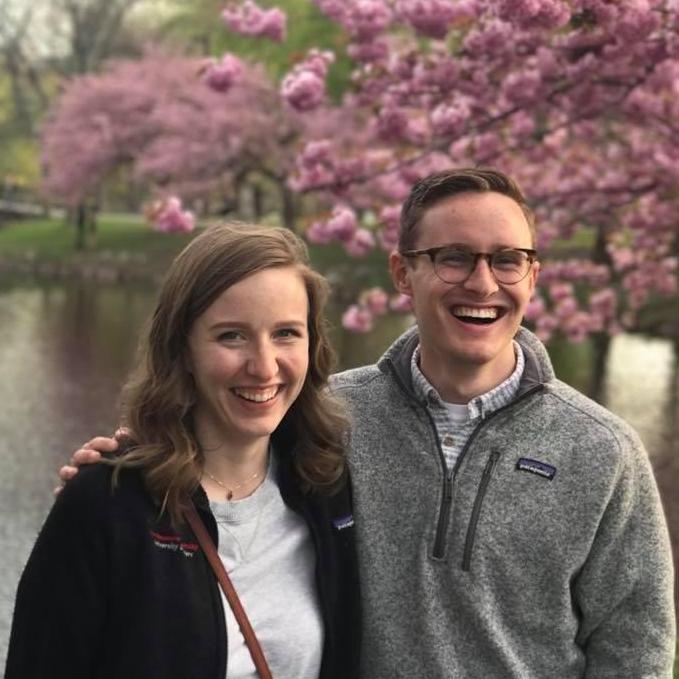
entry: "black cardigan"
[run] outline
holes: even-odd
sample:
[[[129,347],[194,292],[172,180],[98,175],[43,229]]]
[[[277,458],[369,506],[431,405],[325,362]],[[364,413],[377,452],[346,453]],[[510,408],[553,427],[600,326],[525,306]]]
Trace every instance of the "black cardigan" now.
[[[188,525],[175,530],[166,515],[158,518],[158,508],[145,489],[139,473],[124,469],[114,492],[111,488],[111,466],[100,464],[86,467],[62,490],[43,527],[19,584],[4,679],[84,679],[97,678],[138,679],[225,679],[227,650],[225,618],[217,582]],[[316,548],[318,589],[326,632],[320,679],[350,679],[358,675],[360,632],[360,603],[349,483],[333,497],[301,493],[289,459],[283,455],[278,466],[280,491],[286,504],[306,518]],[[209,531],[216,543],[217,527],[204,492],[200,487],[193,498]]]

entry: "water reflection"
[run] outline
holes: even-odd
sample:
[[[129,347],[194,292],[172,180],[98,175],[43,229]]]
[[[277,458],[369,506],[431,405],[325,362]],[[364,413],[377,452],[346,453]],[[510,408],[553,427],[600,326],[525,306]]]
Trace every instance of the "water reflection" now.
[[[153,303],[154,290],[143,286],[108,286],[77,282],[52,284],[0,282],[0,463],[3,469],[0,478],[0,538],[3,554],[0,587],[0,666],[4,666],[7,640],[17,579],[51,503],[56,471],[73,449],[92,434],[112,431],[118,419],[117,400],[119,388],[131,363],[138,332]],[[651,454],[667,501],[679,475],[676,428],[679,414],[677,364],[674,346],[668,341],[621,335],[613,340],[605,386],[609,407],[637,427]],[[376,360],[388,343],[410,322],[404,318],[382,319],[375,333],[365,337],[334,331],[342,368]],[[587,344],[555,348],[553,352],[559,376],[582,389],[590,369]],[[668,511],[671,521],[679,527],[679,510]],[[339,311],[331,316],[337,326]]]

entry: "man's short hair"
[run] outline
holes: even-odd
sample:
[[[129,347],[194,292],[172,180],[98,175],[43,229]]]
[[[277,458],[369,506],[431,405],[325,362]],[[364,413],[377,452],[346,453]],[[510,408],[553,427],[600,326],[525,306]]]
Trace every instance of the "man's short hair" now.
[[[441,201],[452,196],[467,192],[497,192],[514,200],[522,210],[527,220],[533,245],[536,241],[535,216],[526,202],[525,197],[518,184],[510,177],[497,169],[476,167],[445,170],[430,174],[419,181],[414,185],[402,206],[398,245],[399,252],[414,248],[417,235],[417,227],[426,211]]]

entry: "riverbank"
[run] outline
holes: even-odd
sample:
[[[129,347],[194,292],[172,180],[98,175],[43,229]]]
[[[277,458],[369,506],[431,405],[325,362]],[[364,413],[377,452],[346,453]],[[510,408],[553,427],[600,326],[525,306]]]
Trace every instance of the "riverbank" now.
[[[102,214],[97,221],[97,234],[91,234],[88,249],[78,250],[74,249],[75,230],[62,219],[43,218],[11,222],[0,225],[0,275],[54,279],[76,278],[111,283],[140,281],[157,284],[174,257],[192,238],[194,234],[169,234],[156,232],[137,214]],[[391,290],[384,251],[376,250],[363,259],[350,258],[338,243],[325,246],[309,246],[312,265],[328,276],[333,284],[335,301],[347,305],[353,303],[355,290],[379,285]],[[656,298],[645,308],[634,331],[679,341],[679,295],[669,298]],[[592,234],[581,232],[577,242],[557,243],[554,248],[562,256],[569,257],[590,247]],[[353,281],[351,286],[343,285],[343,281]]]
[[[55,278],[77,277],[112,282],[132,280],[158,280],[172,259],[190,240],[192,236],[185,234],[167,234],[155,232],[136,215],[105,215],[99,220],[96,234],[91,234],[89,248],[77,251],[74,247],[74,229],[63,220],[39,219],[14,222],[6,224],[0,229],[0,273]]]

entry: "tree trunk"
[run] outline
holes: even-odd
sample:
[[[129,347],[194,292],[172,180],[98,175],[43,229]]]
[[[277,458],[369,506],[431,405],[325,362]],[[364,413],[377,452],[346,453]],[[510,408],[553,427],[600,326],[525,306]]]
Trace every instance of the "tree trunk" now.
[[[605,379],[609,352],[610,352],[611,336],[606,333],[595,333],[591,336],[592,348],[592,361],[590,375],[590,382],[588,390],[588,395],[599,403],[604,403],[606,399]]]
[[[283,180],[279,182],[281,199],[281,220],[283,225],[292,231],[296,231],[296,205],[295,196]]]
[[[260,221],[264,213],[264,194],[262,189],[258,184],[253,184],[251,188],[252,192],[252,203],[253,219],[256,223]]]
[[[74,225],[76,230],[74,246],[77,251],[83,251],[86,249],[87,233],[87,209],[86,204],[81,202],[74,208]]]

